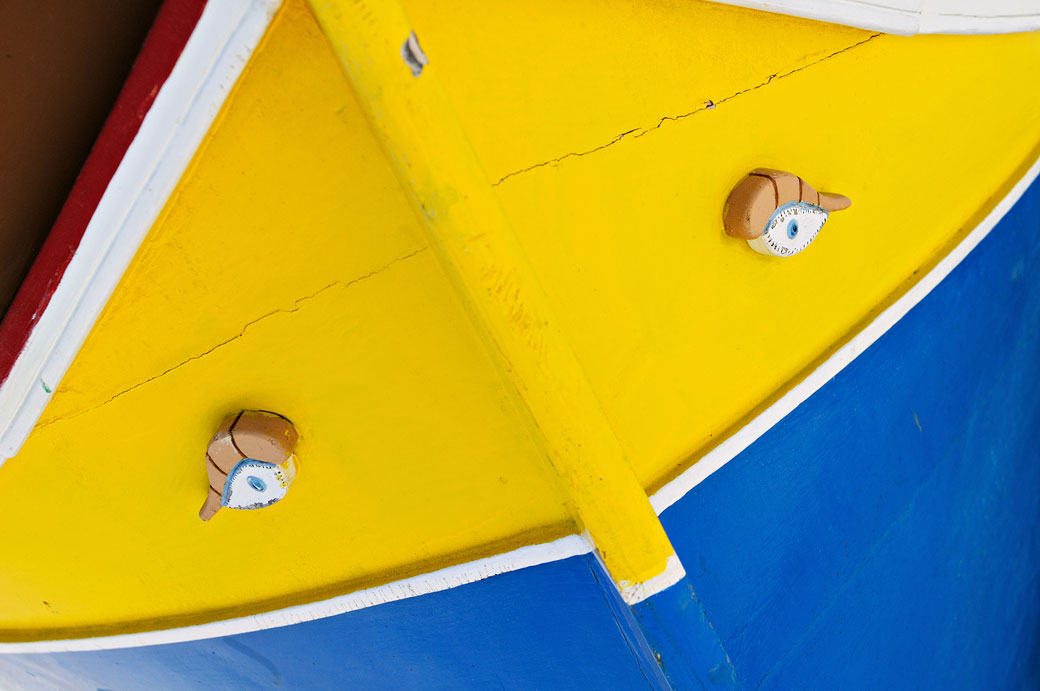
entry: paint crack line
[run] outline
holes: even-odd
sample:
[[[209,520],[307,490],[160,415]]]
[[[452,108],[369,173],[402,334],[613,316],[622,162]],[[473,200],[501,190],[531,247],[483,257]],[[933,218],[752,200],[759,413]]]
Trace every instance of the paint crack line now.
[[[396,258],[379,268],[359,277],[346,281],[339,280],[334,281],[312,293],[295,300],[291,308],[282,308],[271,311],[246,323],[238,334],[219,343],[201,353],[188,358],[172,366],[160,373],[137,383],[111,396],[107,400],[68,416],[59,417],[38,425],[38,430],[58,422],[70,420],[98,409],[134,390],[158,379],[190,363],[205,357],[219,349],[243,337],[249,329],[258,323],[278,314],[289,314],[299,311],[303,304],[336,287],[347,289],[355,284],[373,277],[386,271],[398,263],[405,261],[425,251],[429,247],[422,247],[413,252]]]
[[[614,145],[628,135],[636,132],[645,133],[645,128],[635,128],[622,133],[609,142],[589,150],[581,152],[570,152],[560,157],[536,164],[523,169],[506,174],[491,186],[498,186],[504,181],[512,177],[546,166],[554,166],[558,164],[562,161],[572,157],[581,157],[596,152]]]
[[[687,118],[704,111],[714,109],[727,102],[750,92],[763,88],[776,81],[783,79],[838,56],[865,44],[883,35],[882,33],[875,33],[860,41],[822,57],[814,61],[788,71],[771,74],[761,83],[741,90],[715,101],[710,100],[690,112],[678,115],[661,117],[657,124],[652,127],[637,127],[622,133],[606,143],[585,151],[568,153],[556,158],[529,166],[502,176],[497,182],[492,183],[492,186],[499,186],[506,180],[539,168],[550,166],[555,167],[566,159],[585,156],[610,147],[620,142],[629,135],[634,135],[632,139],[641,137],[660,128],[667,122],[674,122]]]
[[[873,561],[897,526],[905,521],[917,507],[917,503],[926,486],[935,481],[953,455],[954,451],[947,451],[945,455],[938,461],[925,478],[914,491],[910,498],[895,516],[885,526],[878,537],[872,541],[868,549],[819,608],[797,638],[772,665],[756,685],[755,691],[759,691],[771,675],[786,664],[796,649],[802,646],[809,635],[815,631],[819,622],[830,610],[833,605],[844,593],[849,584]],[[958,448],[969,431],[965,429],[959,433],[951,445],[952,450]]]

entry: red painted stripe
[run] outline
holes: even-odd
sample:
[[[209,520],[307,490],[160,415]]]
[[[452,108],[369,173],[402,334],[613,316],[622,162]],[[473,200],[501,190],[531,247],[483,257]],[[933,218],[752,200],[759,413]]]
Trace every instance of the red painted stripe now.
[[[137,133],[161,86],[165,83],[199,19],[208,0],[165,0],[112,110],[81,171],[56,221],[0,325],[0,383],[6,380],[15,362],[22,351],[34,326],[47,306],[63,274],[75,253],[105,190]]]

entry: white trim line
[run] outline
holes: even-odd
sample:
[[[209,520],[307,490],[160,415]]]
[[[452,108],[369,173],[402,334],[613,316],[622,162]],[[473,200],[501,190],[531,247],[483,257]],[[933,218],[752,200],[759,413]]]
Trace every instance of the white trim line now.
[[[210,0],[165,83],[163,84],[104,193],[59,284],[0,389],[0,463],[16,454],[24,443],[138,249],[198,149],[227,96],[281,4],[281,0]]]
[[[930,271],[901,297],[802,381],[745,426],[711,450],[689,468],[650,497],[651,505],[659,515],[680,499],[693,488],[744,450],[830,380],[875,342],[937,286],[990,232],[1019,199],[1040,173],[1039,159],[974,230],[970,233]]]
[[[504,553],[325,600],[244,617],[172,629],[90,638],[17,643],[0,643],[0,654],[45,653],[100,650],[169,644],[244,633],[286,626],[329,617],[381,604],[450,589],[504,573],[590,553],[593,548],[579,535],[570,535],[551,542],[523,547]]]
[[[641,583],[634,583],[627,581],[622,581],[617,584],[619,588],[621,596],[625,603],[631,606],[639,603],[675,584],[685,576],[686,572],[677,555],[673,553],[666,561],[665,569],[659,574]]]
[[[1040,10],[1032,0],[900,0],[714,0],[722,3],[899,35],[930,34],[989,34],[1034,31],[1040,30]]]

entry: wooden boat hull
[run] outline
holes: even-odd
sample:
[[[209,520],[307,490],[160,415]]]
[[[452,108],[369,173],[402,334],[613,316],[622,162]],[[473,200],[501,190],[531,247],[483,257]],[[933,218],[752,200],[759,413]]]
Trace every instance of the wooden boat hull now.
[[[627,4],[618,15],[563,15],[561,23],[624,26],[617,52],[592,40],[578,52],[599,62],[588,78],[560,85],[550,77],[575,51],[521,11],[503,20],[478,4],[450,21],[420,3],[372,6],[362,22],[335,1],[208,3],[169,78],[150,91],[111,182],[38,303],[21,302],[13,314],[32,322],[0,391],[0,515],[24,527],[6,541],[0,608],[0,678],[13,687],[230,686],[409,688],[1015,687],[1036,684],[1035,502],[1040,302],[1034,268],[1040,245],[1035,72],[993,76],[991,64],[1040,57],[1037,36],[897,38],[702,3],[691,9]],[[242,409],[277,411],[299,430],[299,473],[285,499],[267,509],[197,518],[213,478],[203,451],[220,422]],[[789,164],[854,201],[797,257],[764,257],[721,229],[725,194],[749,169]],[[682,63],[658,80],[647,77],[673,60],[644,46],[686,46],[694,35],[718,69]],[[630,100],[616,100],[616,69],[634,74]],[[415,26],[430,57],[423,67],[405,41]],[[546,46],[503,59],[500,43]],[[791,109],[807,93],[820,97],[820,109]],[[747,56],[734,62],[726,47],[742,40]],[[779,26],[791,42],[762,45]],[[509,88],[524,108],[502,105]],[[976,108],[981,93],[1002,107]]]
[[[769,431],[661,514],[661,519],[689,573],[680,583],[629,609],[621,602],[594,555],[575,555],[439,592],[310,621],[195,641],[90,652],[0,655],[0,679],[14,688],[95,687],[470,688],[695,688],[1030,688],[1040,681],[1035,574],[1040,566],[1037,436],[1040,424],[1040,186],[1035,182],[1012,209],[948,277],[872,346]]]

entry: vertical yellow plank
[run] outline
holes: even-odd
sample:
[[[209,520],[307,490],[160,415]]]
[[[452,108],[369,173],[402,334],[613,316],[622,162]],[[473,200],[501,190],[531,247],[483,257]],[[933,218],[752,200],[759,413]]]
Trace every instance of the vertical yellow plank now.
[[[571,501],[571,512],[592,541],[627,602],[635,602],[682,577],[683,570],[593,391],[521,249],[510,226],[436,76],[436,62],[415,73],[406,58],[411,28],[400,7],[391,2],[311,0],[311,6],[412,199],[448,272],[469,307],[506,379],[512,386]],[[412,62],[423,61],[418,44],[412,40]]]

